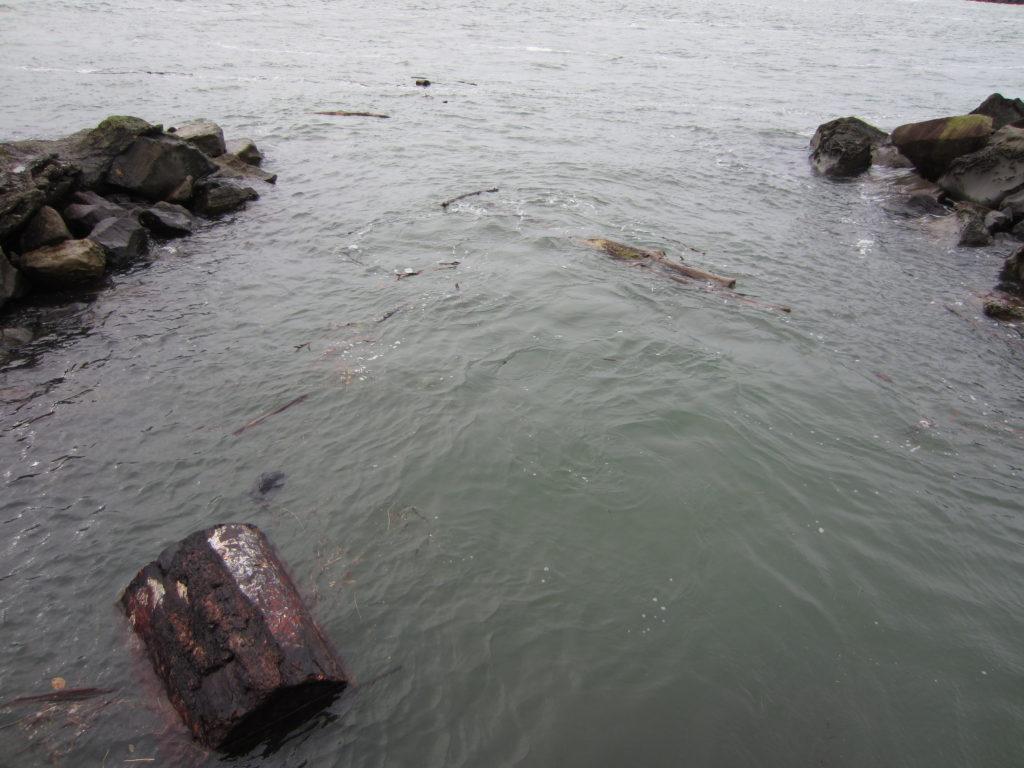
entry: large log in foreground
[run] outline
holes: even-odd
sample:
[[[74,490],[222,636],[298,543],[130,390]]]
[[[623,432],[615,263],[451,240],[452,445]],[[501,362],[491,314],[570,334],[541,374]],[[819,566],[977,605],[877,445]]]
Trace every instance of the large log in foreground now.
[[[268,539],[255,525],[225,524],[191,534],[140,571],[123,594],[120,602],[134,629],[145,644],[152,665],[165,686],[170,701],[196,739],[212,749],[240,752],[324,709],[349,683],[342,663],[308,610]]]

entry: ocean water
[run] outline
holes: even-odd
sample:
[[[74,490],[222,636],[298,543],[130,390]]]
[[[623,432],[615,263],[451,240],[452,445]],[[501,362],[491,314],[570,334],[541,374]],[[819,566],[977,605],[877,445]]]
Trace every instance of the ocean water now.
[[[959,0],[540,2],[201,2],[7,0],[0,4],[0,140],[62,136],[119,113],[171,125],[202,116],[256,142],[280,180],[245,210],[153,251],[151,261],[69,307],[28,310],[18,321],[38,323],[42,337],[0,371],[0,699],[46,692],[52,677],[117,693],[79,704],[0,709],[0,766],[216,765],[221,760],[188,744],[114,602],[138,569],[187,533],[224,521],[253,521],[269,534],[360,686],[283,743],[232,762],[244,766],[1012,766],[1024,761],[1023,340],[1019,329],[984,319],[979,307],[1012,243],[958,250],[931,225],[890,213],[897,173],[882,170],[843,184],[812,175],[806,146],[818,124],[851,113],[883,128],[972,109],[992,92],[1024,97],[1024,8]],[[747,299],[793,307],[791,315],[732,301],[614,261],[578,242],[596,236],[637,244],[734,277]],[[284,471],[286,483],[265,508],[248,497],[258,475]],[[304,394],[307,399],[236,436],[235,430]],[[314,115],[330,110],[384,112],[390,119]],[[496,186],[442,209],[441,201]]]

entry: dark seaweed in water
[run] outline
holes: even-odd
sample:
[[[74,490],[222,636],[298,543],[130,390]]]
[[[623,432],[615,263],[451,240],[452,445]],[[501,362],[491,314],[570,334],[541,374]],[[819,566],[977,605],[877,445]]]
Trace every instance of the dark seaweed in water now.
[[[260,474],[249,494],[250,498],[258,504],[267,505],[285,483],[286,474],[279,471],[275,471]]]

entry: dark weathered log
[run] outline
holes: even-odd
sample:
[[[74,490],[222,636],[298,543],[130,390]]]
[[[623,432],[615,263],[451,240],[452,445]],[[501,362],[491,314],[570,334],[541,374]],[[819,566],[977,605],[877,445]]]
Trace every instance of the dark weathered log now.
[[[194,533],[169,548],[137,574],[120,601],[134,629],[145,644],[152,666],[165,685],[168,697],[195,738],[208,747],[233,752],[247,748],[328,705],[349,682],[342,663],[303,602],[271,544],[258,528],[249,524],[225,524]]]

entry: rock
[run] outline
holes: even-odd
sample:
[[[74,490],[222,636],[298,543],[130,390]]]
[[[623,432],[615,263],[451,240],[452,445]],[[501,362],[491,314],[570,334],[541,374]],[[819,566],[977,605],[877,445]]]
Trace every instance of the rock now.
[[[201,215],[214,216],[234,210],[244,206],[247,201],[258,199],[259,195],[250,187],[241,185],[233,180],[220,178],[201,179],[196,185],[194,210]]]
[[[1005,261],[1000,276],[1000,280],[1004,283],[1010,284],[1020,292],[1024,287],[1024,245],[1012,253]]]
[[[959,231],[958,247],[981,247],[991,245],[993,241],[992,235],[986,227],[985,222],[986,209],[970,203],[958,203],[955,210]]]
[[[224,136],[221,127],[209,120],[201,119],[178,126],[174,131],[175,135],[201,150],[204,154],[215,159],[226,151]]]
[[[124,216],[108,218],[98,223],[88,235],[88,239],[102,247],[106,254],[107,264],[116,268],[122,268],[135,262],[147,252],[149,243],[146,230],[132,214]]]
[[[263,156],[256,146],[250,139],[244,138],[228,141],[226,145],[226,152],[234,155],[244,162],[251,165],[259,166],[263,160]]]
[[[211,176],[219,178],[228,178],[252,180],[257,180],[272,184],[277,181],[277,174],[268,173],[255,166],[245,162],[235,155],[225,153],[213,160],[220,168]]]
[[[86,234],[102,221],[112,217],[116,218],[130,214],[126,208],[91,191],[76,192],[72,198],[74,202],[64,209],[64,219],[80,234]]]
[[[8,259],[1,249],[0,251],[0,309],[10,300],[19,297],[24,293],[25,288],[21,273]]]
[[[1009,194],[1004,197],[1000,203],[1000,210],[1008,215],[1014,223],[1024,220],[1024,190]]]
[[[971,114],[980,114],[990,116],[993,121],[993,130],[998,130],[1008,124],[1024,119],[1024,103],[1019,98],[1007,99],[998,93],[994,93],[984,100]]]
[[[54,152],[57,142],[30,141],[0,144],[0,241],[21,229],[44,205],[56,205],[70,192],[79,174],[78,166],[62,161]]]
[[[913,168],[913,163],[896,148],[889,140],[874,147],[872,151],[872,165],[876,165],[894,168]]]
[[[136,634],[142,639],[156,675],[162,680],[168,697],[195,739],[209,748],[239,753],[327,707],[348,684],[347,675],[334,649],[306,606],[269,541],[257,527],[247,524],[224,524],[194,533],[163,551],[157,560],[140,570],[119,600]]]
[[[1024,241],[1024,219],[1013,226],[1010,232],[1012,236],[1019,240]]]
[[[162,237],[178,237],[190,234],[195,230],[195,219],[189,211],[180,205],[162,201],[140,212],[140,222],[156,235]]]
[[[48,246],[23,254],[21,258],[21,268],[28,277],[43,284],[57,286],[76,286],[96,281],[103,275],[106,264],[105,250],[97,244],[87,239],[69,240],[53,246]]]
[[[998,208],[1005,197],[1024,188],[1024,129],[1011,126],[1006,126],[995,133],[984,148],[955,159],[937,182],[954,198],[974,202],[990,208]]]
[[[985,115],[965,115],[903,125],[892,131],[891,140],[900,152],[911,160],[921,175],[930,180],[934,180],[941,176],[955,158],[979,150],[987,143],[992,132],[992,119]]]
[[[1006,231],[1010,229],[1012,222],[1011,217],[1002,211],[992,211],[988,211],[984,218],[984,227],[991,233]]]
[[[43,206],[36,213],[22,232],[19,239],[19,245],[22,252],[32,251],[38,248],[59,243],[72,238],[70,231],[60,214],[50,206]]]
[[[813,167],[818,173],[834,177],[849,177],[858,175],[868,169],[872,162],[872,150],[882,144],[889,138],[886,133],[855,117],[844,117],[820,125],[810,143],[810,160]]]
[[[216,170],[216,164],[203,153],[180,138],[168,135],[141,137],[132,144],[127,151],[115,158],[106,177],[108,183],[154,202],[165,199],[177,190],[189,176],[198,179]]]
[[[92,190],[102,183],[114,159],[128,148],[141,136],[153,136],[162,134],[162,127],[133,116],[109,116],[94,129],[83,131],[63,141],[68,145],[60,151],[61,156],[78,166],[81,174],[78,186]]]
[[[5,353],[16,349],[32,342],[35,338],[35,334],[30,328],[16,327],[0,327],[0,353]]]
[[[165,202],[183,205],[191,201],[194,196],[194,190],[195,178],[188,174],[175,189],[166,196]]]
[[[1024,301],[1020,297],[999,291],[996,291],[986,297],[983,304],[983,310],[986,315],[994,319],[1008,321],[1019,321],[1024,320]]]

